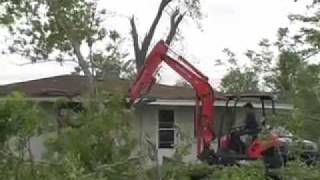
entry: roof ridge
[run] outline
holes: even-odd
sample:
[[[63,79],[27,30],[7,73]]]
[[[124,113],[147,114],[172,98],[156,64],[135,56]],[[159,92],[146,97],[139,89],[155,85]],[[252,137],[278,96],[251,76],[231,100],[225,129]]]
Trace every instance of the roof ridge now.
[[[44,80],[55,79],[55,78],[70,77],[86,77],[82,75],[66,74],[61,74],[63,75],[59,75],[53,76],[45,77],[37,79],[33,79],[19,82],[14,82],[0,85],[0,87],[3,87],[10,86],[23,84],[33,82]]]
[[[87,88],[86,77],[82,75],[66,74],[64,75],[60,75],[31,80],[27,81],[8,84],[4,85],[0,85],[0,93],[8,94],[15,90],[19,90],[24,92],[28,95],[33,96],[44,96],[43,91],[48,91],[53,90],[55,93],[52,92],[47,95],[58,94],[57,91],[64,91],[67,93],[83,95],[86,94]],[[174,85],[170,85],[157,83],[147,96],[152,97],[163,98],[176,99],[174,98],[183,99],[194,99],[195,93],[193,89],[188,87],[183,87]],[[102,88],[108,91],[117,93],[121,93],[126,94],[129,86],[133,81],[119,78],[106,78],[97,82],[102,84]],[[223,94],[216,90],[215,97],[218,98],[222,98]],[[62,95],[64,93],[58,93]]]

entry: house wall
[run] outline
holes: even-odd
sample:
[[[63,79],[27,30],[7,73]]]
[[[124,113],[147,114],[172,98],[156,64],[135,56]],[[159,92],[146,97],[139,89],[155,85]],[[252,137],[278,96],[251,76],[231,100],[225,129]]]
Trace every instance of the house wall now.
[[[158,139],[159,131],[158,123],[159,119],[158,114],[160,110],[174,110],[175,119],[175,123],[178,127],[176,131],[176,138],[175,140],[177,144],[181,143],[181,139],[178,133],[182,133],[187,141],[191,143],[190,154],[185,157],[185,160],[196,160],[196,143],[194,127],[194,106],[156,106],[158,105],[148,106],[144,105],[136,108],[136,114],[137,118],[134,124],[136,131],[137,129],[138,134],[137,134],[141,142],[145,141],[147,137],[158,146]],[[229,111],[225,112],[225,107],[215,107],[215,124],[214,128],[217,135],[221,122],[223,122],[223,133],[225,133],[230,127],[232,123],[232,113]],[[234,127],[236,127],[244,125],[244,121],[246,112],[245,112],[244,108],[237,108],[236,113],[236,117]],[[174,149],[158,148],[158,157],[161,163],[163,158],[164,157],[171,157],[174,153]],[[257,119],[260,120],[262,115],[261,109],[255,109]],[[270,113],[269,111],[266,113]]]
[[[140,135],[140,140],[144,141],[148,138],[158,146],[158,137],[159,131],[158,123],[159,119],[158,114],[160,110],[174,110],[174,119],[177,126],[176,134],[183,133],[187,137],[191,137],[192,145],[194,146],[195,142],[194,141],[194,126],[193,121],[194,113],[192,107],[187,107],[165,106],[140,106],[136,111],[137,118],[136,125],[137,129],[139,129]],[[166,149],[158,149],[158,156],[161,162],[163,156],[169,157],[174,154],[174,149]],[[193,155],[192,151],[196,147],[193,147],[190,149],[191,153],[189,154]],[[177,144],[179,139],[175,138]],[[188,158],[192,158],[192,156]]]
[[[189,152],[191,152],[184,158],[187,160],[196,160],[196,143],[194,127],[194,106],[184,106],[152,105],[141,105],[136,107],[135,111],[136,117],[133,121],[133,127],[136,137],[139,139],[141,148],[146,148],[141,146],[148,139],[152,142],[158,147],[158,143],[159,127],[158,123],[159,119],[158,114],[160,110],[174,110],[174,115],[175,123],[178,127],[176,131],[176,143],[178,144],[182,143],[179,134],[183,134],[185,138],[184,137],[184,142],[188,141],[191,145]],[[215,107],[215,132],[219,133],[218,132],[219,127],[221,122],[223,121],[223,132],[226,132],[229,128],[231,124],[232,117],[231,112],[224,113],[225,109],[224,107]],[[32,138],[31,143],[33,154],[36,159],[41,159],[45,151],[44,143],[50,134],[45,134],[40,136]],[[50,126],[53,129],[48,129],[48,133],[49,132],[55,129],[57,125],[56,124],[57,113],[53,107],[53,103],[41,103],[42,108],[46,111],[46,117],[43,118],[49,118],[51,123]],[[163,157],[169,157],[173,155],[175,149],[158,149],[158,156],[161,163]],[[243,108],[237,108],[237,117],[236,121],[235,126],[242,126],[245,115],[245,112]],[[261,112],[257,111],[257,117],[261,117]]]

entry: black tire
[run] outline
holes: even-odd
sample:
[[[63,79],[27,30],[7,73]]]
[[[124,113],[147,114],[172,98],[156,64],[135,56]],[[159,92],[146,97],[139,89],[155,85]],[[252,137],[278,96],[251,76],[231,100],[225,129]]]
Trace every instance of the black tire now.
[[[274,147],[270,148],[264,152],[264,159],[263,157],[265,167],[266,175],[267,178],[275,180],[281,180],[281,176],[280,171],[284,164],[282,156],[278,148]]]
[[[302,160],[307,164],[305,165],[311,166],[316,164],[317,162],[317,157],[315,153],[309,153],[305,152],[300,155],[300,156]]]

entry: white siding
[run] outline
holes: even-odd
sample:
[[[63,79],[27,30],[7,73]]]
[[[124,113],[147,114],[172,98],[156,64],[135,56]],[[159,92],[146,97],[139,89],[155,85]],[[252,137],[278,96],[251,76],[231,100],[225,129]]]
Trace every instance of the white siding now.
[[[186,137],[191,138],[192,143],[192,147],[190,149],[190,155],[186,156],[186,160],[196,160],[196,141],[194,133],[194,108],[191,106],[168,106],[162,105],[163,106],[156,105],[152,106],[142,106],[136,109],[137,119],[137,124],[136,122],[137,131],[140,132],[140,140],[144,141],[146,139],[142,138],[146,135],[158,146],[158,114],[159,110],[163,109],[167,109],[174,110],[175,114],[175,122],[179,129]],[[224,113],[225,109],[224,107],[215,107],[215,117],[214,130],[218,136],[218,131],[221,121],[223,120],[223,132],[225,132],[229,129],[232,122],[232,115],[230,111]],[[242,126],[245,118],[245,112],[243,108],[237,108],[236,113],[237,118],[235,121],[234,127]],[[161,163],[164,156],[169,157],[173,155],[175,149],[158,149],[158,156]],[[256,109],[257,119],[260,120],[262,113],[260,109]],[[177,137],[176,143],[177,141],[178,145],[182,140]],[[223,115],[223,113],[225,116],[222,120]]]
[[[190,154],[186,158],[186,160],[196,160],[196,142],[194,134],[194,106],[173,106],[162,104],[164,105],[141,105],[135,108],[136,116],[133,123],[134,132],[140,141],[138,148],[146,148],[142,144],[146,144],[146,140],[147,136],[158,148],[158,116],[159,110],[164,109],[169,109],[174,110],[175,118],[175,123],[179,128],[178,134],[183,133],[189,140],[191,137],[192,146],[190,149]],[[223,120],[223,133],[227,130],[231,124],[232,116],[230,112],[224,113],[225,108],[220,106],[215,106],[215,117],[214,128],[216,133],[218,134],[218,130],[223,117],[222,114],[226,115]],[[32,149],[36,158],[40,159],[45,151],[44,143],[44,139],[46,139],[46,136],[32,138]],[[56,118],[56,113],[53,109],[51,103],[44,103],[46,104],[41,104],[47,112],[47,116],[52,120],[54,127],[56,124],[54,118]],[[237,110],[237,118],[235,126],[242,126],[245,115],[244,109],[239,107]],[[158,149],[158,155],[160,162],[164,156],[170,157],[174,153],[174,149]],[[258,120],[261,114],[257,109],[257,114]],[[181,143],[181,139],[177,138],[176,141],[178,144]]]

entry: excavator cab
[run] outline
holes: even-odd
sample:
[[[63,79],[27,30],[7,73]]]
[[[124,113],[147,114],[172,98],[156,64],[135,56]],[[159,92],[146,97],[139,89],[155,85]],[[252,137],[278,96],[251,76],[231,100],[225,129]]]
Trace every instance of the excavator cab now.
[[[236,95],[230,94],[226,96],[226,102],[225,109],[224,113],[222,117],[222,122],[219,127],[218,128],[218,135],[220,140],[223,134],[230,134],[231,136],[244,135],[251,137],[251,140],[256,139],[257,135],[262,129],[266,128],[267,117],[266,108],[266,103],[269,103],[268,108],[269,110],[271,105],[271,112],[275,115],[275,104],[272,96],[267,94],[244,94]],[[219,141],[218,149],[224,148],[221,147],[221,141]],[[244,115],[240,116],[241,114],[239,109],[245,113]],[[228,122],[228,127],[224,127],[225,123],[224,122]],[[229,119],[226,120],[226,115],[229,114]],[[233,102],[233,105],[230,103]]]
[[[267,109],[270,109],[273,114],[275,114],[275,104],[272,96],[267,94],[241,94],[239,95],[226,95],[226,99],[225,112],[222,117],[221,122],[218,128],[218,145],[216,153],[216,156],[222,164],[232,164],[236,163],[240,160],[250,160],[263,159],[266,164],[266,167],[273,168],[278,168],[282,166],[282,160],[281,155],[278,149],[280,142],[277,136],[268,132],[267,117]],[[226,120],[226,116],[228,113],[231,117],[229,127],[224,127]],[[245,116],[240,116],[240,111],[245,110]],[[238,121],[243,119],[245,120],[241,123]]]

